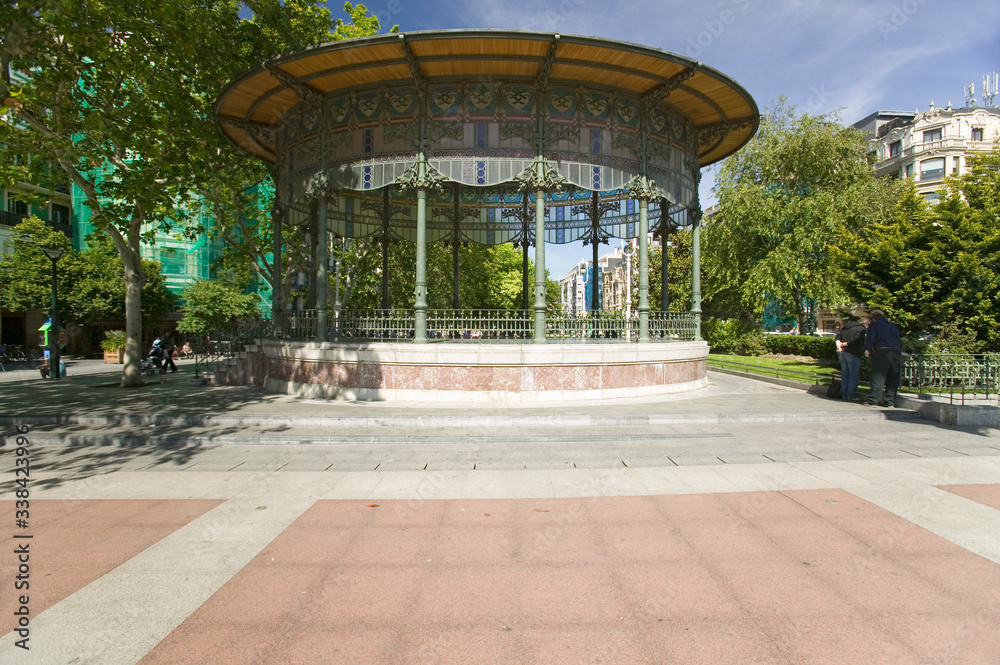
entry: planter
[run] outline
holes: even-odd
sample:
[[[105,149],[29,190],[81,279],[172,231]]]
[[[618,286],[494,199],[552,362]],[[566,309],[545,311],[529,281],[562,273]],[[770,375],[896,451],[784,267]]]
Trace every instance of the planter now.
[[[111,351],[104,350],[104,360],[105,364],[111,363],[114,364],[123,364],[124,358],[124,349],[119,349]]]

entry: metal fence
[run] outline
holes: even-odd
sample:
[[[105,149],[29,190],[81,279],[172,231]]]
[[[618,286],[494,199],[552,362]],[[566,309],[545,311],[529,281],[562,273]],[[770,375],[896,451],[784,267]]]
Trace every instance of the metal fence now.
[[[952,403],[976,400],[997,400],[1000,406],[1000,354],[916,354],[902,356],[900,372],[900,387],[903,392],[929,394],[935,394],[948,397]],[[839,372],[824,374],[754,364],[752,357],[742,360],[722,359],[709,355],[709,364],[718,367],[818,384],[841,380]],[[865,388],[869,384],[868,363],[864,361],[860,385]]]
[[[472,310],[432,309],[427,311],[427,334],[429,340],[483,342],[525,341],[533,338],[534,311],[512,310]],[[329,339],[344,341],[406,341],[414,338],[414,312],[408,308],[387,310],[357,310],[331,311],[328,317]],[[554,342],[582,342],[591,340],[633,342],[638,340],[638,315],[630,316],[596,314],[580,317],[548,315],[546,319],[546,337]],[[690,341],[695,339],[695,318],[691,312],[649,312],[649,329],[651,339],[659,341]],[[265,324],[269,338],[308,340],[316,337],[318,319],[316,309],[297,312],[284,312]]]
[[[997,398],[1000,387],[1000,354],[922,354],[904,356],[901,367],[901,386],[925,393],[948,394],[952,400],[985,399]]]

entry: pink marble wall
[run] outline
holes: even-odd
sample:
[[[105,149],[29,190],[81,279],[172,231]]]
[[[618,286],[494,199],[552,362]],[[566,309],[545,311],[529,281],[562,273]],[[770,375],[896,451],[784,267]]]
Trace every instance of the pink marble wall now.
[[[502,392],[607,390],[688,383],[705,377],[707,364],[704,360],[606,365],[530,366],[445,366],[309,361],[299,359],[266,357],[261,353],[252,355],[247,361],[261,366],[245,372],[230,372],[227,382],[245,381],[259,386],[264,377],[306,385],[321,385],[346,388],[405,390],[471,391],[498,391]]]

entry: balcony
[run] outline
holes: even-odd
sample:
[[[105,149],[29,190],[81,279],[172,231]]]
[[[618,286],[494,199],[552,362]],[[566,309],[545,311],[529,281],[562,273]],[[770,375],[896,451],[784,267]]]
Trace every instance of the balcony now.
[[[0,210],[0,225],[15,226],[28,217],[28,215],[24,214]]]
[[[876,175],[882,176],[899,168],[901,164],[909,162],[925,155],[929,155],[945,153],[951,154],[953,153],[986,152],[993,149],[993,143],[988,141],[974,141],[962,138],[948,138],[936,141],[914,143],[902,150],[898,154],[876,163]]]

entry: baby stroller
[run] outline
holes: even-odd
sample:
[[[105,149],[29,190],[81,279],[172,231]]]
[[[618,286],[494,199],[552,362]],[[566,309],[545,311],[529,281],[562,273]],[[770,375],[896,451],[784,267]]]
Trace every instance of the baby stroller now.
[[[141,361],[140,367],[142,374],[152,376],[161,370],[163,359],[164,350],[160,346],[162,340],[156,339],[149,355]]]

